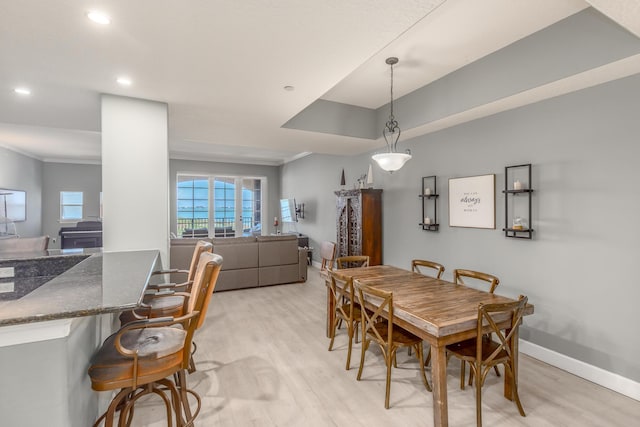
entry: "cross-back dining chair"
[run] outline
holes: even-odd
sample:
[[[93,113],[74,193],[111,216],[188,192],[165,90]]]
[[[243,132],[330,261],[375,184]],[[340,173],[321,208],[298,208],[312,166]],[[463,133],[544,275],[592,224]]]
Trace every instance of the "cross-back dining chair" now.
[[[422,339],[416,336],[400,327],[393,324],[393,292],[378,289],[355,283],[360,305],[364,307],[366,302],[369,302],[371,310],[361,310],[362,343],[360,364],[356,380],[361,380],[366,352],[372,342],[377,344],[380,348],[386,365],[386,377],[385,408],[389,409],[391,371],[397,350],[402,347],[412,347],[415,351],[419,364],[422,380],[426,389],[431,392],[431,387],[426,377],[424,365]]]
[[[357,327],[361,320],[360,305],[355,302],[355,297],[353,283],[351,278],[345,280],[339,277],[334,270],[328,270],[329,280],[329,289],[335,305],[335,314],[332,325],[330,325],[330,341],[328,351],[332,350],[337,329],[340,322],[343,320],[347,327],[348,341],[348,348],[346,364],[346,370],[350,370],[350,361],[354,336],[357,332]]]
[[[185,372],[189,367],[192,339],[196,330],[204,321],[210,301],[223,261],[221,256],[211,253],[202,253],[191,288],[191,295],[186,305],[186,312],[180,317],[166,317],[138,320],[126,324],[107,339],[92,358],[88,373],[91,379],[92,388],[97,391],[120,390],[112,400],[105,413],[96,420],[95,427],[105,420],[105,427],[112,427],[118,411],[120,412],[119,421],[120,426],[130,425],[134,415],[134,405],[139,398],[152,393],[160,396],[165,404],[167,421],[171,427],[173,415],[178,426],[192,425],[200,410],[201,400],[195,391],[188,389]],[[190,394],[196,401],[196,409],[192,412],[188,398]]]
[[[471,270],[463,269],[455,269],[453,273],[454,279],[454,283],[459,284],[465,284],[462,278],[469,278],[488,283],[489,287],[489,292],[493,294],[500,281],[496,276],[489,274],[481,272]]]
[[[366,255],[351,255],[349,256],[344,256],[336,258],[337,267],[338,269],[360,267],[369,267],[370,257]]]
[[[489,288],[488,291],[493,294],[500,282],[497,276],[486,273],[465,269],[455,269],[453,273],[454,279],[454,283],[459,284],[466,285],[463,280],[463,278],[470,278],[478,282],[486,282]],[[460,385],[461,389],[464,389],[465,365],[465,361],[461,359],[461,372]],[[468,383],[472,385],[474,377],[470,373]],[[501,376],[497,366],[494,366],[494,370],[497,376]],[[473,341],[475,339],[471,339],[466,341],[468,342]]]
[[[432,261],[419,259],[413,259],[411,262],[411,269],[412,271],[423,275],[429,277],[433,277],[439,279],[441,278],[446,268],[441,264]],[[427,358],[425,363],[428,365],[430,361],[431,354],[430,353],[430,347],[427,350]],[[408,351],[408,355],[411,355],[411,347],[409,347],[407,351]]]
[[[349,256],[344,256],[336,258],[336,263],[337,269],[351,268],[364,267],[368,267],[370,259],[369,256],[363,255],[351,255]],[[351,299],[355,305],[359,307],[359,305],[356,300]],[[356,328],[355,336],[357,342],[358,332]],[[337,327],[341,327],[341,322],[340,320]],[[346,300],[347,296],[345,295],[344,299]]]
[[[445,271],[445,267],[438,263],[428,260],[414,259],[411,263],[412,271],[422,274],[426,276],[433,277],[440,279]],[[426,269],[430,274],[424,274]],[[435,274],[431,270],[435,270]]]
[[[326,283],[328,280],[328,275],[327,271],[333,269],[335,259],[336,251],[336,243],[329,241],[325,241],[321,243],[320,251],[321,261],[320,272],[320,276]]]
[[[512,394],[511,398],[515,403],[522,417],[526,416],[520,400],[517,388],[517,367],[515,362],[517,349],[518,329],[521,323],[528,298],[521,295],[517,301],[508,303],[486,304],[479,304],[477,318],[477,335],[475,339],[447,346],[447,352],[463,361],[467,362],[471,367],[471,371],[475,379],[476,395],[476,410],[477,426],[481,427],[482,423],[481,410],[481,391],[486,377],[491,368],[500,364],[504,365],[506,371],[510,373]],[[506,330],[498,327],[499,322],[509,319],[509,326]],[[489,334],[484,333],[487,325],[491,333]],[[498,341],[491,339],[492,335],[496,337]]]

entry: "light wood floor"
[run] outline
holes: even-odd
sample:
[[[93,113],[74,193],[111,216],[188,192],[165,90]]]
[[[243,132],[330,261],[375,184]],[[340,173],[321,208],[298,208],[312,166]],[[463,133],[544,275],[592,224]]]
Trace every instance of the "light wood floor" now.
[[[417,363],[403,351],[398,355],[398,368],[392,371],[390,410],[384,410],[385,369],[378,352],[368,351],[362,381],[356,381],[361,345],[354,345],[351,371],[344,370],[346,358],[346,332],[340,330],[332,352],[327,351],[329,341],[325,336],[325,289],[316,269],[311,268],[307,283],[216,293],[212,300],[207,320],[196,336],[198,350],[195,356],[198,371],[188,376],[189,385],[199,393],[205,403],[195,423],[200,426],[386,426],[433,426],[432,395],[425,390],[418,374]],[[520,426],[633,426],[640,420],[640,402],[631,399],[523,355],[520,360],[520,395],[527,417],[521,418],[514,403],[503,398],[501,379],[490,373],[483,389],[483,420],[485,426],[503,427]],[[475,426],[474,388],[459,389],[459,362],[451,361],[448,373],[449,425],[454,426]],[[152,396],[136,405],[135,426],[164,426],[162,405]]]

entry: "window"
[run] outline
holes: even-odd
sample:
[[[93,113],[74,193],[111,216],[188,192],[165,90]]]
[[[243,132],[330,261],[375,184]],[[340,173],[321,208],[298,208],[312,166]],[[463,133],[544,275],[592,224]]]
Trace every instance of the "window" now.
[[[61,221],[70,221],[81,220],[83,217],[83,193],[81,192],[62,191],[60,194],[60,217]]]
[[[208,228],[209,208],[209,204],[208,200],[209,194],[209,187],[208,178],[204,177],[190,177],[178,176],[177,191],[177,231],[178,235],[192,233],[196,230],[204,230]]]
[[[215,237],[234,237],[236,233],[236,187],[234,178],[224,177],[216,177],[214,180],[214,229]]]
[[[211,176],[198,176],[177,175],[177,235],[184,237],[230,237],[246,235],[260,232],[263,178],[250,178]]]

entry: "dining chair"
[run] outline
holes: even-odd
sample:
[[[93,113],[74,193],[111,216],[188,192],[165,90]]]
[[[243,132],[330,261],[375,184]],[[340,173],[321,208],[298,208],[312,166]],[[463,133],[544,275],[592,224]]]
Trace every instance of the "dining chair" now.
[[[455,269],[453,273],[454,279],[454,283],[459,284],[465,285],[463,278],[469,278],[488,283],[489,287],[489,292],[493,294],[500,281],[496,276],[489,274],[481,272],[471,270],[461,269]]]
[[[366,255],[351,255],[349,256],[343,256],[336,259],[337,268],[340,269],[346,268],[365,267],[369,267],[370,257]]]
[[[329,241],[325,241],[321,243],[320,251],[321,261],[320,272],[320,276],[326,283],[328,280],[328,276],[327,271],[333,269],[335,259],[336,251],[336,243]]]
[[[464,269],[455,269],[453,273],[454,279],[454,283],[459,284],[466,285],[463,280],[463,278],[469,278],[478,282],[486,282],[490,289],[487,291],[493,294],[500,281],[496,276],[486,273]],[[465,365],[465,361],[461,359],[461,369],[460,388],[464,390]],[[473,382],[473,377],[470,372],[468,383],[471,386]],[[497,366],[494,366],[494,370],[497,376],[501,376]],[[468,344],[476,339],[469,339],[464,343]]]
[[[357,291],[359,303],[363,308],[368,301],[371,311],[361,310],[361,320],[362,336],[361,357],[357,380],[361,381],[366,352],[372,342],[379,346],[386,365],[386,378],[385,409],[389,408],[391,371],[397,350],[402,347],[412,347],[415,351],[419,364],[422,380],[426,389],[432,391],[431,387],[426,377],[424,364],[422,339],[407,331],[393,324],[393,292],[377,289],[356,283],[355,287]]]
[[[92,358],[88,370],[93,390],[100,391],[120,390],[112,400],[106,411],[96,420],[94,427],[105,421],[105,427],[113,426],[116,412],[120,412],[118,426],[130,425],[134,415],[134,405],[139,398],[152,393],[160,396],[165,405],[168,426],[173,426],[172,419],[174,415],[178,426],[192,425],[201,408],[201,399],[195,391],[188,389],[185,372],[189,367],[192,339],[196,330],[204,321],[220,270],[223,261],[221,256],[211,253],[202,253],[191,289],[191,295],[186,305],[186,312],[180,317],[166,317],[137,320],[126,324],[107,339]],[[196,410],[192,411],[188,398],[190,394],[195,400]]]
[[[354,302],[355,300],[353,282],[351,278],[346,280],[342,279],[332,270],[328,270],[329,280],[329,289],[335,305],[335,313],[332,325],[330,325],[330,341],[328,350],[332,352],[336,331],[340,322],[344,321],[347,327],[348,341],[348,348],[346,364],[346,370],[350,370],[350,362],[354,335],[357,331],[357,327],[361,320],[360,305]]]
[[[431,261],[418,259],[414,259],[411,263],[411,267],[413,272],[417,272],[426,276],[433,277],[440,279],[445,271],[445,267],[438,263]],[[429,271],[432,274],[425,274],[424,269],[426,268],[435,270],[435,276]]]
[[[508,303],[486,304],[479,304],[477,318],[477,338],[447,346],[447,352],[463,361],[468,362],[475,379],[476,395],[476,415],[478,427],[482,426],[481,407],[481,392],[486,376],[490,370],[500,364],[504,365],[506,371],[510,374],[512,394],[511,400],[515,402],[521,416],[526,416],[518,395],[516,366],[517,350],[518,328],[521,323],[528,298],[521,295],[517,301]],[[509,326],[505,331],[497,325],[509,318]],[[487,326],[489,327],[491,334],[484,333]],[[498,341],[488,338],[493,336],[497,337]]]
[[[350,256],[344,256],[336,258],[336,263],[337,269],[351,268],[364,267],[368,267],[370,259],[369,256],[363,255],[352,255]],[[355,336],[357,343],[358,332],[356,328]],[[352,299],[349,301],[353,301],[355,305],[359,307],[358,303]],[[346,301],[347,296],[345,295],[342,302]],[[338,324],[339,329],[341,326],[341,319]]]
[[[411,271],[430,277],[434,277],[440,279],[445,271],[445,267],[438,263],[431,261],[418,259],[414,259],[411,263]],[[425,362],[428,365],[430,361],[431,354],[430,353],[430,346],[427,350],[427,358]],[[408,355],[411,355],[411,346],[407,350]],[[425,269],[431,269],[427,271],[431,274],[425,274]],[[435,277],[433,274],[431,270],[435,270]]]

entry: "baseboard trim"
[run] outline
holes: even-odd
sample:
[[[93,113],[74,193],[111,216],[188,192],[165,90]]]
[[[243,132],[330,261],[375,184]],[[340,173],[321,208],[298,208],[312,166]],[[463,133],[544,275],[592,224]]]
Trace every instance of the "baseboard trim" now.
[[[519,349],[522,353],[578,376],[592,382],[612,390],[636,400],[640,401],[640,383],[570,357],[524,340],[519,340]]]

